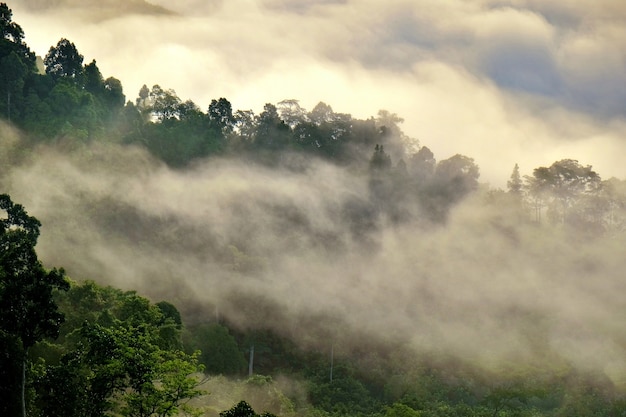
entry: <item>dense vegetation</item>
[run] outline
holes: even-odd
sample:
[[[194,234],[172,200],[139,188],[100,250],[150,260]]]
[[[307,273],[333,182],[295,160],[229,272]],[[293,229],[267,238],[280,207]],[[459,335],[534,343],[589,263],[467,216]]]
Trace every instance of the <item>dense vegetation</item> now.
[[[626,416],[626,395],[602,373],[583,372],[559,363],[552,368],[492,372],[449,355],[429,352],[416,359],[404,345],[371,339],[350,355],[327,356],[266,325],[243,328],[218,315],[213,319],[186,320],[194,306],[174,305],[167,301],[154,302],[141,295],[86,280],[70,280],[62,269],[45,269],[35,251],[40,223],[7,195],[0,196],[0,347],[0,414],[44,416],[161,416],[185,414],[256,417],[254,408],[284,416],[340,416],[351,415],[397,417],[476,416]],[[213,99],[205,112],[193,102],[181,100],[173,90],[144,86],[134,101],[127,101],[120,80],[103,77],[94,61],[86,65],[73,42],[62,38],[40,62],[23,40],[25,35],[6,4],[0,2],[0,116],[23,132],[28,150],[43,144],[67,151],[104,143],[131,149],[141,148],[172,169],[186,171],[203,162],[226,158],[279,170],[306,171],[311,161],[320,160],[346,170],[366,181],[368,194],[340,208],[339,215],[357,241],[374,246],[381,219],[397,227],[414,222],[425,228],[443,227],[454,207],[469,196],[479,196],[483,205],[516,222],[591,239],[608,236],[623,237],[626,214],[626,182],[613,178],[604,181],[591,167],[565,158],[523,177],[515,165],[505,191],[479,184],[479,168],[471,158],[460,154],[438,162],[432,152],[400,131],[401,117],[384,110],[366,121],[335,112],[324,102],[307,112],[294,99],[266,105],[260,114],[234,109],[226,98]],[[228,264],[237,280],[263,267],[264,258],[248,252],[246,241],[221,243],[185,242],[184,250],[205,250],[214,261]],[[165,221],[142,218],[131,210],[103,200],[86,204],[98,221],[105,222],[110,233],[158,233]],[[294,233],[309,233],[297,210],[277,204],[274,210],[284,212],[286,224],[299,227]],[[307,237],[320,246],[330,246],[341,254],[341,240],[331,232]],[[253,302],[242,293],[237,301],[244,312]],[[21,155],[11,155],[2,162],[14,163]]]

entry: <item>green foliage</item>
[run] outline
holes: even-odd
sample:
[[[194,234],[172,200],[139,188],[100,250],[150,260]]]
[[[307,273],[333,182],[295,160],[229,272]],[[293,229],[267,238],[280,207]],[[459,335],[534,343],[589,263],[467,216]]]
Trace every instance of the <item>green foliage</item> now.
[[[231,103],[226,98],[221,98],[218,100],[212,100],[209,106],[207,114],[211,124],[211,128],[212,128],[219,132],[226,134],[232,131],[235,123],[235,118],[233,114]]]
[[[180,313],[176,307],[172,304],[166,301],[161,301],[155,304],[161,312],[164,318],[164,322],[170,321],[172,323],[179,329],[182,327],[182,319]]]
[[[35,56],[23,41],[24,35],[22,28],[16,23],[12,21],[12,12],[5,3],[0,3],[0,114],[4,115],[8,120],[19,120],[24,110],[25,93],[25,85],[35,69]]]
[[[29,74],[28,67],[14,50],[7,56],[0,58],[0,96],[7,99],[0,101],[0,111],[7,116],[8,120],[19,118],[21,110],[23,106],[23,92],[26,78]]]
[[[63,329],[62,345],[66,353],[56,363],[50,363],[41,379],[41,387],[38,392],[39,405],[46,415],[60,415],[99,416],[114,410],[126,416],[168,416],[186,408],[186,402],[202,394],[201,390],[197,389],[198,381],[194,374],[203,370],[198,361],[199,353],[187,354],[179,350],[181,325],[180,315],[173,305],[163,302],[155,305],[133,292],[125,292],[108,287],[100,287],[89,281],[81,285],[74,284],[67,294],[59,294],[60,302],[68,317]],[[60,395],[65,399],[59,402]]]
[[[390,406],[385,407],[384,417],[421,417],[421,413],[411,408],[406,405],[399,403],[395,403]]]
[[[25,414],[25,372],[28,350],[44,338],[56,338],[65,316],[59,311],[52,294],[56,290],[67,290],[69,286],[62,269],[46,270],[38,259],[35,248],[39,235],[40,221],[29,215],[21,205],[13,203],[9,195],[1,194],[0,200],[0,345],[5,353],[0,358],[0,368],[4,377],[0,382],[0,392],[3,398],[9,398],[13,401],[4,401],[1,409],[3,413],[16,415],[21,401],[21,414]]]
[[[12,10],[8,7],[6,3],[2,2],[0,5],[0,35],[3,39],[7,39],[15,43],[21,43],[24,37],[24,33],[20,25],[12,21]]]
[[[333,380],[314,381],[310,387],[310,395],[312,403],[317,407],[332,414],[343,415],[352,415],[356,414],[363,415],[369,414],[379,410],[382,405],[379,400],[370,392],[363,382],[358,376],[354,375],[354,370],[349,366],[345,364],[338,364],[334,367]]]
[[[277,417],[270,413],[266,412],[262,414],[257,414],[253,409],[246,401],[241,401],[230,409],[219,413],[220,417]]]
[[[188,328],[186,332],[186,351],[201,351],[199,359],[201,364],[205,366],[206,373],[213,374],[236,375],[246,369],[246,361],[235,340],[226,327],[219,324],[203,323]]]
[[[50,48],[44,59],[44,63],[47,73],[54,79],[64,78],[71,79],[77,82],[83,82],[83,67],[82,65],[84,57],[79,53],[75,45],[66,38],[63,38],[58,41],[57,45]]]

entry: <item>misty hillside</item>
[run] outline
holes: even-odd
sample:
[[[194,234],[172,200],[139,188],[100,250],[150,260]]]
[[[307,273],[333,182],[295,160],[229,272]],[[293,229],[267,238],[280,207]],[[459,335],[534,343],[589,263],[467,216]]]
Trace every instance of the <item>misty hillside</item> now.
[[[226,97],[198,105],[165,86],[146,86],[128,98],[119,79],[101,73],[95,60],[87,63],[72,41],[64,38],[49,47],[43,75],[7,5],[0,5],[0,185],[2,217],[0,268],[0,338],[4,352],[1,390],[7,415],[28,409],[30,415],[185,415],[183,404],[195,407],[200,415],[252,415],[266,411],[282,416],[616,416],[626,414],[626,329],[624,325],[626,180],[604,177],[591,166],[565,156],[547,166],[512,168],[504,190],[480,181],[480,168],[471,156],[457,154],[440,160],[426,144],[402,132],[403,117],[385,109],[364,120],[336,111],[324,102],[305,110],[295,98],[266,104],[261,112],[234,109]],[[170,409],[161,404],[169,388],[178,395]],[[148,413],[148,401],[165,408]],[[232,407],[245,399],[254,409]],[[46,307],[31,317],[38,302]],[[24,387],[15,382],[24,371]]]

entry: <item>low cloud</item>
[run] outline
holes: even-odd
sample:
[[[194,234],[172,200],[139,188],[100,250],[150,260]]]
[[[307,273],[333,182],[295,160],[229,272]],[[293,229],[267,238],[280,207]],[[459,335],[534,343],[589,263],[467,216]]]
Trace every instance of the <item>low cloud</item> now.
[[[325,163],[297,158],[288,161],[289,169],[274,169],[228,160],[209,160],[188,171],[173,171],[152,159],[141,150],[108,145],[62,153],[41,147],[28,160],[12,169],[4,181],[13,198],[44,223],[37,251],[47,266],[64,266],[74,279],[92,279],[127,289],[135,289],[155,300],[169,299],[195,320],[209,320],[217,309],[236,326],[270,328],[288,335],[306,347],[325,351],[332,342],[338,354],[351,354],[363,338],[402,345],[411,352],[448,354],[491,369],[517,365],[576,368],[604,373],[619,383],[617,368],[626,354],[620,340],[625,336],[619,317],[625,306],[621,273],[624,269],[623,240],[609,237],[590,240],[583,236],[521,223],[477,196],[454,208],[446,225],[429,226],[416,207],[412,221],[397,228],[380,218],[366,228],[355,222],[368,199],[367,179]]]

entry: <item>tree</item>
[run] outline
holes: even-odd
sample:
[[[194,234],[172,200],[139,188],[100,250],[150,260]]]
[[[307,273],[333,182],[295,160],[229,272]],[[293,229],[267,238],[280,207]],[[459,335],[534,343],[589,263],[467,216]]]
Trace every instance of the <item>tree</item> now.
[[[24,33],[20,25],[12,21],[12,10],[8,8],[6,3],[2,2],[0,5],[0,35],[3,39],[7,39],[13,42],[18,44],[22,43],[24,37]]]
[[[35,247],[39,234],[40,223],[36,218],[29,216],[21,205],[13,203],[8,195],[2,194],[0,198],[0,209],[6,213],[0,221],[0,342],[9,354],[0,358],[2,373],[6,373],[0,382],[1,397],[5,399],[21,399],[19,407],[13,401],[3,401],[0,407],[3,415],[18,415],[18,409],[24,417],[26,413],[25,393],[27,356],[29,348],[45,338],[54,338],[58,335],[60,326],[64,318],[53,298],[53,290],[67,290],[69,286],[62,269],[46,270],[37,258]],[[16,381],[21,381],[19,390],[12,384]],[[21,364],[21,372],[16,376],[17,369],[16,364]]]
[[[427,146],[422,146],[417,153],[412,156],[409,161],[410,165],[410,170],[418,184],[419,185],[428,182],[434,174],[436,165],[436,160],[432,151]]]
[[[103,95],[104,99],[106,105],[110,111],[118,111],[122,109],[124,105],[125,101],[125,96],[123,92],[123,87],[121,81],[118,79],[113,77],[109,77],[103,82],[104,91]]]
[[[330,106],[322,102],[318,103],[310,113],[305,115],[295,100],[288,100],[280,103],[284,106],[289,105],[284,111],[285,115],[282,115],[283,111],[281,111],[281,117],[291,119],[294,143],[298,149],[331,159],[336,162],[341,162],[345,154],[345,150],[344,146],[349,135],[351,126],[350,115],[334,113]]]
[[[376,125],[379,130],[381,138],[381,143],[386,147],[388,152],[394,160],[397,160],[404,157],[407,145],[417,145],[417,141],[409,138],[401,129],[399,126],[405,120],[396,114],[382,109],[377,112]]]
[[[285,123],[288,126],[292,129],[299,124],[307,121],[307,114],[305,109],[301,107],[298,100],[292,99],[286,99],[281,101],[277,105],[277,109],[280,115],[280,117]]]
[[[289,136],[290,130],[289,126],[280,119],[278,112],[277,107],[270,103],[266,103],[263,110],[256,119],[256,123],[255,145],[268,150],[284,150],[289,142]]]
[[[203,392],[197,388],[198,380],[192,375],[200,370],[196,355],[187,355],[177,350],[165,350],[158,347],[155,328],[145,323],[136,326],[114,319],[110,325],[86,323],[80,330],[81,339],[78,348],[63,356],[59,365],[48,368],[44,381],[45,390],[40,393],[41,408],[45,416],[66,416],[64,415],[99,417],[112,412],[135,417],[169,416],[190,408],[185,403],[190,399],[200,396]]]
[[[548,206],[548,216],[554,223],[565,223],[572,212],[575,205],[580,202],[584,196],[595,194],[600,190],[601,178],[589,165],[583,166],[577,160],[565,159],[553,163],[550,167],[541,167],[534,169],[532,177],[527,177],[527,188],[531,197],[536,201],[546,201]]]
[[[458,154],[441,161],[437,164],[434,177],[436,186],[441,187],[446,194],[449,201],[456,202],[470,192],[478,188],[479,169],[473,159],[463,155]]]
[[[332,122],[334,118],[334,114],[333,110],[331,106],[323,102],[319,102],[308,115],[309,120],[313,123],[319,126],[323,123],[328,123]]]
[[[11,52],[9,55],[0,59],[0,92],[3,92],[2,96],[7,98],[0,103],[7,105],[0,105],[0,108],[5,108],[4,114],[6,114],[9,121],[20,115],[14,110],[22,106],[19,105],[23,98],[23,91],[26,77],[29,73],[27,67],[20,58],[16,52]]]
[[[212,374],[221,374],[230,375],[239,373],[246,368],[246,361],[238,347],[237,343],[227,328],[219,324],[202,323],[194,326],[187,331],[188,337],[187,348],[191,348],[191,350],[198,350],[202,352],[199,358],[201,363],[205,366],[206,372]]]
[[[198,353],[186,354],[180,350],[180,315],[174,306],[166,302],[155,304],[133,292],[126,292],[108,287],[103,288],[90,281],[80,285],[73,285],[69,292],[60,298],[60,303],[67,313],[68,321],[63,330],[62,351],[66,351],[57,364],[48,364],[38,394],[42,414],[51,417],[68,415],[98,417],[112,413],[136,417],[168,416],[187,409],[187,401],[202,394],[198,387],[198,379],[193,375],[202,370],[198,363]]]
[[[92,62],[84,67],[84,88],[89,92],[97,96],[101,96],[103,92],[104,88],[104,80],[102,75],[94,59]]]
[[[495,387],[484,397],[483,401],[488,409],[494,410],[492,416],[495,417],[502,415],[517,415],[524,409],[534,409],[529,404],[531,400],[545,397],[545,394],[541,388],[525,386],[518,383],[513,383]]]
[[[62,38],[55,46],[50,48],[44,60],[44,64],[46,68],[46,73],[55,79],[63,77],[80,81],[83,71],[83,55],[80,54],[74,44],[65,38]]]
[[[419,412],[408,406],[404,404],[400,403],[395,403],[390,406],[385,407],[385,412],[384,417],[420,417],[421,415]]]
[[[520,196],[523,188],[523,183],[520,176],[519,167],[517,163],[515,165],[509,181],[508,180],[507,185],[509,193]]]
[[[138,96],[136,100],[136,106],[141,108],[142,107],[146,107],[149,105],[148,101],[150,93],[150,91],[147,86],[147,85],[144,84],[141,88],[139,92]]]
[[[244,146],[252,144],[255,136],[257,125],[256,127],[257,118],[252,110],[237,110],[234,115],[234,130],[238,139],[237,145]]]
[[[12,21],[12,12],[5,3],[0,3],[0,111],[6,116],[9,121],[19,121],[23,115],[25,96],[25,87],[26,83],[35,70],[35,55],[23,41],[24,35],[21,27],[16,23]]]
[[[160,122],[171,119],[176,119],[179,115],[179,109],[181,104],[181,100],[177,95],[175,91],[171,89],[165,90],[157,84],[153,86],[149,94],[151,111]]]
[[[259,415],[254,410],[246,401],[241,401],[230,409],[219,413],[220,417],[277,417],[270,412],[265,412]]]
[[[349,131],[346,136],[346,140],[350,148],[350,154],[348,155],[349,162],[359,165],[368,161],[371,155],[371,149],[377,144],[384,143],[380,130],[376,125],[376,121],[372,118],[364,120],[355,119],[350,121],[349,126]]]
[[[626,222],[626,180],[620,180],[614,177],[602,182],[601,188],[599,193],[596,197],[596,205],[600,206],[598,211],[602,214],[602,220],[605,230],[612,232],[623,230]]]
[[[102,104],[100,100],[77,84],[70,78],[60,78],[55,84],[44,101],[48,104],[51,114],[51,118],[42,125],[42,133],[46,138],[65,137],[74,140],[86,140],[92,138],[104,128],[103,119]]]
[[[444,221],[451,206],[461,201],[464,197],[478,188],[479,167],[475,164],[473,159],[463,155],[458,154],[437,163],[431,178],[427,178],[427,173],[434,162],[431,153],[428,149],[422,156],[421,166],[427,181],[417,182],[417,189],[420,204],[430,219],[439,222]]]
[[[213,99],[210,104],[207,113],[212,126],[222,133],[227,133],[233,130],[235,122],[235,117],[233,116],[232,105],[226,98],[221,98],[218,100]]]
[[[384,150],[383,144],[382,146],[377,144],[370,160],[370,169],[374,171],[382,171],[387,170],[391,167],[392,163],[391,158]]]

